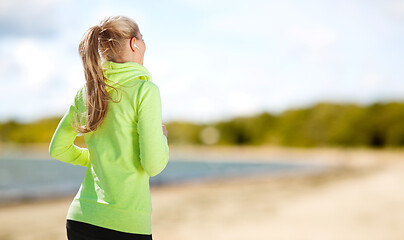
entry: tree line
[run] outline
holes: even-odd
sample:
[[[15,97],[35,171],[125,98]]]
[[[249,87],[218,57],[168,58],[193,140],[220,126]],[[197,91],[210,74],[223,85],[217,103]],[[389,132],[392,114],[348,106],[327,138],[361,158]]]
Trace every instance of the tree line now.
[[[197,124],[192,122],[174,121],[166,123],[169,144],[222,145],[276,145],[302,147],[342,146],[351,147],[372,147],[376,148],[391,147],[404,147],[404,102],[375,103],[365,106],[352,103],[346,104],[341,104],[329,102],[320,102],[312,106],[305,108],[289,109],[279,114],[273,114],[269,112],[265,112],[252,116],[242,116],[233,118],[229,120],[213,122],[205,124]],[[49,143],[61,117],[59,116],[24,124],[13,121],[0,123],[0,142],[11,142],[19,144],[30,143]],[[83,137],[79,137],[77,141],[83,143]]]

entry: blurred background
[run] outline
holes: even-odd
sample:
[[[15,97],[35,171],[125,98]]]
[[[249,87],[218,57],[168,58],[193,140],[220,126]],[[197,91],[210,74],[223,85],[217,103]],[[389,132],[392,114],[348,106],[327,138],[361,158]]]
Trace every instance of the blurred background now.
[[[262,1],[194,0],[148,1],[5,0],[0,3],[0,239],[65,239],[64,218],[71,200],[84,177],[85,169],[51,159],[47,151],[52,136],[60,120],[85,80],[81,60],[78,53],[78,44],[85,31],[106,16],[125,15],[137,21],[146,44],[144,65],[150,72],[161,93],[163,122],[167,127],[171,161],[163,173],[152,180],[153,212],[153,231],[156,239],[204,239],[215,236],[224,239],[249,239],[253,237],[264,239],[404,239],[404,232],[398,223],[404,221],[404,192],[397,184],[404,180],[404,169],[402,164],[404,145],[404,0],[304,1]],[[86,147],[83,137],[77,137],[75,144]]]

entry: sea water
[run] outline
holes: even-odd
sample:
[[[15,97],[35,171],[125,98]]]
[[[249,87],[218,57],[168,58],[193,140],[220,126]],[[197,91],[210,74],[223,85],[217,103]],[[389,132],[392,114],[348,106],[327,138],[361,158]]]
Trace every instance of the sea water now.
[[[63,196],[75,194],[79,188],[85,176],[86,168],[81,166],[70,164],[53,159],[17,159],[0,159],[0,204],[18,200],[25,200]],[[188,161],[185,159],[170,160],[165,169],[158,175],[150,178],[150,182],[151,186],[155,185],[174,184],[182,182],[211,180],[215,179],[259,175],[275,175],[300,172],[305,172],[322,171],[328,168],[323,166],[298,163],[282,162],[284,161],[266,163],[250,162],[240,162],[222,161],[219,159],[212,161],[196,160]]]

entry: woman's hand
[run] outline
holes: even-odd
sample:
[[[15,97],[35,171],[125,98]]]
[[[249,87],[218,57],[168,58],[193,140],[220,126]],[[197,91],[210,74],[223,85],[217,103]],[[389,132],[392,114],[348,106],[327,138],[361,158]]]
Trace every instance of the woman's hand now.
[[[163,123],[162,127],[163,129],[163,133],[167,138],[167,132],[166,127]]]

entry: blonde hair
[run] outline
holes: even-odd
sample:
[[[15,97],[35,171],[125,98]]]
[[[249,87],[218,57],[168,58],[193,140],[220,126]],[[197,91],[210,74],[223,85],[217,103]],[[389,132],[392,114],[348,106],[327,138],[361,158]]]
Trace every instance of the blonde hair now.
[[[74,128],[80,133],[87,133],[91,131],[95,131],[101,124],[105,118],[107,113],[109,100],[113,101],[107,90],[107,86],[113,88],[113,87],[107,84],[103,74],[101,59],[116,62],[119,58],[122,51],[124,41],[133,37],[139,40],[139,29],[137,23],[133,20],[124,16],[113,16],[101,20],[99,24],[91,27],[86,31],[81,40],[78,49],[83,62],[86,84],[86,100],[85,104],[87,110],[85,118],[85,125],[81,125],[81,118],[79,124],[77,120],[77,113],[74,117]]]

